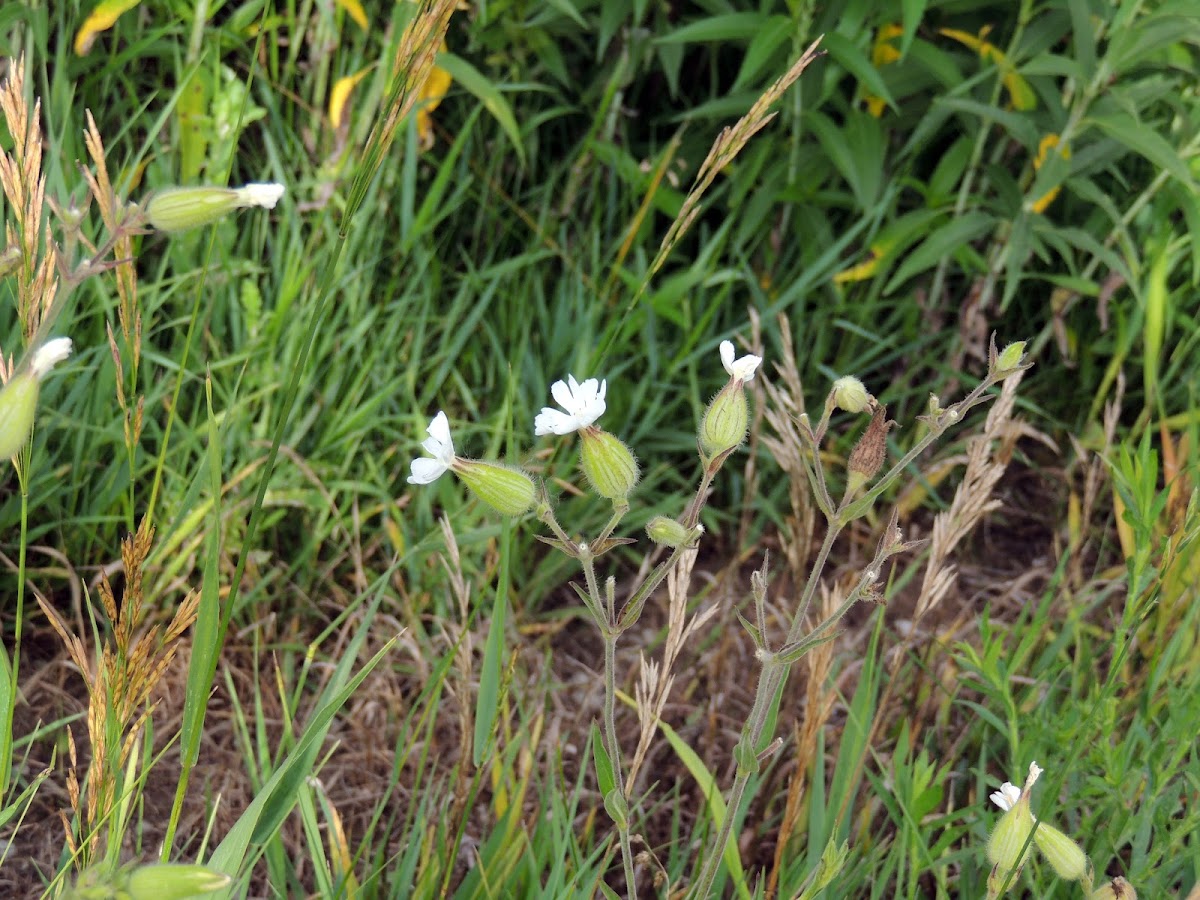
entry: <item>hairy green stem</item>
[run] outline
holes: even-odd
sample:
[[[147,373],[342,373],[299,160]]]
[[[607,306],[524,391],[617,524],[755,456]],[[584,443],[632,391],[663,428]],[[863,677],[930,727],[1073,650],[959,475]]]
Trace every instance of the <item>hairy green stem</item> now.
[[[604,738],[615,773],[615,783],[623,798],[628,799],[625,787],[624,771],[615,724],[615,664],[617,633],[606,628],[604,636],[605,672],[604,721]],[[616,821],[626,882],[626,896],[636,899],[637,893],[629,819],[627,812],[625,821]]]

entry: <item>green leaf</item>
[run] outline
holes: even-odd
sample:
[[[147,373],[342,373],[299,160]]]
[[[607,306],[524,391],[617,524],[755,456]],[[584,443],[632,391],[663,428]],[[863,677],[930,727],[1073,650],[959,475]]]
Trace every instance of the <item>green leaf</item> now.
[[[891,293],[912,277],[936,265],[940,260],[956,251],[971,241],[980,237],[994,227],[996,220],[991,214],[975,211],[966,214],[936,229],[905,259],[890,280],[884,290],[885,295]]]
[[[478,768],[490,748],[492,734],[499,711],[504,650],[506,645],[504,634],[508,600],[509,570],[508,562],[511,557],[511,524],[506,521],[502,528],[500,541],[502,562],[497,584],[479,678],[479,686],[475,713],[473,747],[473,763]]]
[[[705,798],[713,831],[717,831],[721,826],[728,811],[723,797],[714,777],[691,747],[666,723],[658,720],[658,727],[678,757],[695,780]],[[723,857],[738,895],[745,900],[750,900],[751,894],[734,837],[732,832],[723,850]]]
[[[447,53],[442,53],[437,56],[437,65],[450,74],[453,79],[476,98],[495,119],[508,138],[515,152],[522,168],[526,165],[522,137],[510,104],[494,83],[487,78],[469,63],[457,56]]]
[[[397,639],[393,636],[349,681],[345,678],[368,631],[374,627],[374,614],[383,597],[379,593],[364,617],[362,625],[331,676],[331,680],[318,706],[293,749],[226,835],[207,863],[213,869],[236,877],[251,846],[263,842],[274,835],[296,801],[299,788],[312,773],[313,766],[334,716],[378,664],[392,649]]]
[[[752,39],[743,58],[740,70],[730,92],[737,92],[753,85],[762,72],[772,63],[780,46],[792,37],[789,27],[790,19],[784,16],[771,16],[764,26]]]
[[[655,39],[655,44],[669,44],[711,42],[728,42],[753,38],[760,34],[769,21],[769,17],[757,12],[734,12],[711,17],[687,24],[666,35]]]
[[[1027,147],[1035,148],[1039,140],[1039,134],[1035,125],[1027,116],[963,97],[940,97],[934,100],[934,107],[948,109],[975,117],[984,123],[995,122],[1008,132],[1012,137]],[[976,123],[970,123],[974,128]]]
[[[1111,114],[1090,116],[1084,121],[1102,130],[1111,138],[1170,174],[1190,190],[1197,190],[1187,166],[1180,157],[1178,150],[1151,127],[1124,113],[1116,112]]]
[[[597,777],[597,786],[602,797],[606,797],[614,790],[616,781],[610,756],[605,748],[602,735],[599,726],[593,721],[591,728],[592,753]]]
[[[897,106],[879,72],[858,47],[843,35],[834,32],[826,35],[821,47],[829,52],[830,57],[856,78],[870,93],[883,99],[894,110]]]
[[[903,34],[899,48],[902,59],[906,57],[914,39],[918,28],[922,21],[926,10],[927,0],[901,0]]]

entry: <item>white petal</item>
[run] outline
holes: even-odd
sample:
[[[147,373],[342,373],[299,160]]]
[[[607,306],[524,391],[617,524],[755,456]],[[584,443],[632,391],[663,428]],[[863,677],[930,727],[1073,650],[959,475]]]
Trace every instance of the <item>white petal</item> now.
[[[453,462],[455,452],[447,418],[443,411],[439,411],[426,429],[430,437],[422,443],[423,448],[430,454],[448,465]]]
[[[72,341],[68,338],[53,338],[41,345],[34,353],[30,365],[30,370],[39,379],[43,377],[58,363],[66,359],[72,351]]]
[[[274,209],[278,201],[282,196],[285,190],[284,185],[277,183],[249,183],[237,190],[241,204],[245,206],[257,206],[269,209]]]
[[[732,375],[732,367],[735,355],[735,349],[733,343],[728,340],[723,340],[720,344],[719,351],[723,364],[727,372]]]
[[[578,386],[573,377],[569,376],[570,381],[570,385],[560,380],[555,382],[551,387],[551,393],[553,398],[560,406],[569,411],[574,407],[574,396],[575,390]]]
[[[449,466],[440,459],[422,458],[414,459],[411,463],[411,473],[407,480],[411,484],[429,484],[438,478],[448,470]]]
[[[407,482],[415,484],[429,484],[447,471],[455,462],[455,453],[447,417],[443,411],[439,411],[431,422],[427,429],[428,438],[422,444],[422,448],[434,458],[417,458],[411,462],[411,473]]]
[[[544,408],[535,418],[535,435],[540,436],[548,434],[565,435],[577,430],[580,426],[575,417],[567,415],[557,410],[550,408]]]
[[[724,367],[731,378],[745,383],[752,380],[757,369],[762,362],[762,358],[751,354],[735,359],[735,348],[731,341],[726,340],[721,342],[719,350]]]
[[[587,379],[581,383],[569,374],[566,381],[556,381],[551,387],[552,398],[561,406],[563,411],[545,407],[535,419],[535,435],[555,434],[565,435],[592,424],[606,409],[604,398],[606,391],[606,381],[600,381],[594,378]]]
[[[999,791],[991,793],[990,798],[1002,810],[1007,811],[1013,807],[1019,799],[1022,791],[1017,787],[1008,782],[1004,782]]]

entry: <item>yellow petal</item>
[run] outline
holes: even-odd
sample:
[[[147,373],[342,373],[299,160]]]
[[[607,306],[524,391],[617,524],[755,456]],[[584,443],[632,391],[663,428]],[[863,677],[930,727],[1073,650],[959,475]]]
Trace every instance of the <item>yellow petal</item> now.
[[[419,100],[420,105],[417,111],[417,128],[420,144],[423,148],[432,145],[432,114],[446,94],[452,81],[451,75],[441,67],[434,66],[420,91]]]
[[[369,24],[367,16],[363,7],[359,0],[335,0],[335,5],[345,10],[348,15],[365,31],[369,29]]]
[[[895,39],[903,34],[903,29],[899,24],[889,23],[879,27],[873,44],[872,55],[872,62],[876,67],[897,61],[901,58],[900,50],[892,43]]]
[[[1033,168],[1035,172],[1043,166],[1049,153],[1053,149],[1057,149],[1057,153],[1064,159],[1070,159],[1071,155],[1069,145],[1065,144],[1060,145],[1060,140],[1057,134],[1051,133],[1044,136],[1041,140],[1033,162]],[[1060,192],[1060,186],[1055,186],[1033,202],[1030,207],[1033,212],[1039,214],[1049,207]]]
[[[142,0],[102,0],[96,6],[77,32],[74,42],[74,50],[78,56],[87,55],[99,34],[111,29],[121,15],[139,5]]]
[[[839,284],[863,281],[872,277],[878,272],[881,263],[886,255],[887,249],[879,245],[872,245],[869,250],[869,256],[865,261],[841,271],[833,276],[834,283]]]
[[[1048,208],[1060,192],[1060,187],[1054,187],[1031,204],[1031,211],[1038,214],[1042,213],[1047,208]]]
[[[1009,93],[1012,106],[1015,110],[1024,111],[1036,108],[1037,104],[1036,94],[1027,80],[1014,70],[1008,69],[1002,77],[1003,82]]]
[[[328,112],[331,123],[335,129],[341,126],[344,112],[349,96],[353,89],[368,73],[371,67],[368,66],[358,72],[341,78],[336,81],[331,89]]]

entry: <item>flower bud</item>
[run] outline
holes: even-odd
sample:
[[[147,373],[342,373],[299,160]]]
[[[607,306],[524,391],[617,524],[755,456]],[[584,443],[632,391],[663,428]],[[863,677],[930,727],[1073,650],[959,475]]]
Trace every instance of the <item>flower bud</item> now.
[[[1030,831],[1034,826],[1034,820],[1029,805],[1027,794],[1022,794],[1013,806],[1003,814],[992,833],[987,846],[988,860],[1004,874],[1020,868],[1027,859],[1033,845],[1025,846]]]
[[[1000,353],[997,359],[996,367],[1000,370],[1005,370],[1014,368],[1020,364],[1026,344],[1025,340],[1008,344]]]
[[[843,376],[834,381],[831,391],[831,395],[834,406],[850,413],[858,413],[868,409],[875,399],[869,394],[860,380],[852,376]]]
[[[534,484],[531,478],[522,471],[497,464],[472,460],[457,459],[452,470],[478,497],[503,515],[518,516],[531,509],[537,498]]]
[[[647,534],[654,543],[673,549],[692,544],[703,530],[702,526],[698,526],[694,529],[689,529],[678,521],[664,516],[655,516],[649,522],[646,527]]]
[[[744,439],[748,428],[748,405],[742,381],[731,380],[714,398],[703,415],[698,435],[698,439],[704,459],[710,460],[739,446]]]
[[[593,489],[602,496],[613,501],[624,501],[632,491],[639,478],[638,466],[635,458],[626,445],[614,436],[594,426],[586,426],[582,431],[582,468]]]
[[[179,187],[165,189],[153,195],[145,209],[146,218],[154,228],[165,232],[179,232],[213,223],[239,208],[258,206],[272,210],[284,192],[284,185],[252,183],[241,188],[201,187]]]
[[[1087,858],[1083,850],[1070,838],[1059,829],[1042,822],[1035,833],[1035,842],[1059,877],[1064,880],[1075,881],[1083,877],[1087,867]]]
[[[1088,900],[1137,900],[1137,892],[1129,882],[1123,878],[1117,877],[1091,893]]]
[[[190,864],[167,864],[142,865],[130,873],[126,887],[126,892],[130,900],[182,900],[221,889],[229,885],[231,881],[229,876],[202,865]]]
[[[27,439],[33,427],[40,381],[56,364],[66,358],[71,352],[72,342],[67,338],[55,338],[48,341],[34,352],[27,370],[16,373],[0,390],[0,459],[16,456]]]
[[[876,405],[870,422],[849,456],[847,490],[849,495],[853,495],[876,475],[886,458],[886,436],[893,422],[886,419],[886,407]]]

